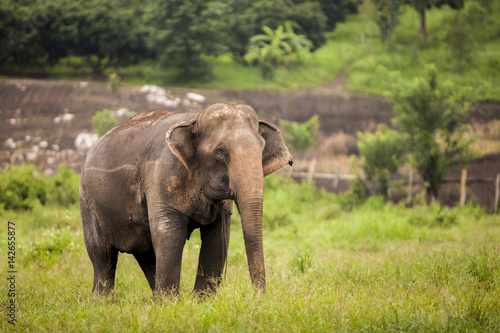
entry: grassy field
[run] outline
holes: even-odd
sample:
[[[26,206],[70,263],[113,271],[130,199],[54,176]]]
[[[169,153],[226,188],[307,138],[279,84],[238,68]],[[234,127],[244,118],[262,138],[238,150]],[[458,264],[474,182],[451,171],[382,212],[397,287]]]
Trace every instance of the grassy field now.
[[[282,332],[362,331],[375,332],[402,331],[497,332],[500,324],[500,222],[497,216],[488,215],[479,207],[441,208],[436,204],[408,209],[402,205],[386,204],[379,197],[372,197],[365,204],[350,211],[345,209],[347,198],[318,191],[311,185],[294,183],[275,176],[266,177],[264,217],[264,243],[268,285],[266,294],[256,294],[249,280],[240,221],[237,214],[233,215],[230,247],[226,279],[216,295],[200,299],[191,296],[200,244],[198,232],[194,233],[184,250],[181,292],[179,298],[155,300],[139,267],[131,255],[120,254],[115,291],[111,297],[95,299],[91,296],[92,268],[85,250],[77,204],[66,207],[34,205],[30,211],[3,210],[0,215],[0,242],[4,259],[4,278],[7,274],[7,221],[15,222],[16,252],[16,307],[17,324],[13,327],[5,314],[0,319],[0,331],[39,332],[118,332],[183,331],[210,332],[224,331],[245,332],[265,331]],[[1,298],[4,311],[9,299],[3,287]]]

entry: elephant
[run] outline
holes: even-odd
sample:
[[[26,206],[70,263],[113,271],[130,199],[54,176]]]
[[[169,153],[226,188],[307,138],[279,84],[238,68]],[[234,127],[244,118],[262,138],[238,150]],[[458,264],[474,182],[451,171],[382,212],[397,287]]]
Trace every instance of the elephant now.
[[[183,247],[194,229],[200,228],[201,242],[194,293],[211,292],[217,289],[226,266],[233,201],[240,214],[250,277],[255,289],[265,292],[266,284],[262,231],[264,177],[294,161],[278,129],[270,123],[258,119],[256,112],[249,105],[231,105],[217,102],[198,113],[178,113],[166,111],[150,111],[140,113],[106,133],[89,151],[81,175],[79,193],[84,241],[94,272],[93,295],[108,294],[113,290],[118,256],[119,252],[134,254],[154,294],[179,294],[179,289]]]

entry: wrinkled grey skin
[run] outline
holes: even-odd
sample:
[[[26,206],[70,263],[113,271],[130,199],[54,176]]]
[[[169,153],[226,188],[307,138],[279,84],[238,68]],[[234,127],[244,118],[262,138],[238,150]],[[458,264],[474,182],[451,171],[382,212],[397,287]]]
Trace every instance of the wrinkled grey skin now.
[[[262,230],[263,177],[288,164],[292,165],[292,158],[278,130],[272,125],[259,120],[253,109],[246,105],[229,105],[220,103],[212,105],[200,113],[145,112],[137,115],[125,123],[113,129],[101,138],[89,153],[82,173],[80,187],[80,202],[85,244],[94,269],[93,293],[107,293],[113,289],[118,252],[132,253],[141,267],[153,291],[177,294],[179,287],[183,246],[193,230],[200,227],[202,243],[194,292],[216,289],[226,264],[233,199],[240,213],[251,281],[259,289],[265,291],[265,277]]]

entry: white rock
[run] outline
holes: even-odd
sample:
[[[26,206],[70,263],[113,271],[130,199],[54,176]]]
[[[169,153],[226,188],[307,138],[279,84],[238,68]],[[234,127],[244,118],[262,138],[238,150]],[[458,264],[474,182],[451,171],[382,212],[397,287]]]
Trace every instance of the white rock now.
[[[9,122],[11,125],[15,125],[17,121],[16,120],[15,118],[11,118],[10,117]]]
[[[72,121],[74,119],[75,115],[71,113],[66,113],[60,116],[61,117],[61,121],[64,123],[68,123]]]
[[[128,111],[129,110],[125,108],[121,108],[117,110],[116,109],[115,113],[117,117],[123,117],[127,115]]]
[[[30,135],[26,135],[25,137],[25,141],[28,142],[32,141],[31,140],[31,136]]]
[[[80,151],[87,151],[97,142],[99,138],[97,134],[91,133],[82,133],[78,134],[75,140],[75,147]]]
[[[31,151],[30,151],[26,153],[26,157],[27,161],[32,162],[36,161],[38,157],[38,156],[37,152]]]
[[[61,123],[62,120],[60,116],[58,116],[54,118],[53,121],[56,125],[57,124]]]
[[[203,96],[199,94],[191,92],[190,92],[186,94],[186,98],[196,102],[201,103],[205,102],[206,98]]]
[[[146,93],[150,94],[166,96],[167,92],[166,90],[160,87],[153,85],[145,85],[141,87],[139,91],[142,93]]]
[[[37,153],[37,151],[38,153],[40,149],[37,145],[33,145],[35,146],[32,146],[32,150]]]
[[[57,144],[52,144],[51,147],[51,149],[55,151],[59,151],[60,150],[60,146]]]
[[[39,143],[39,147],[42,148],[47,148],[49,145],[47,141],[42,141]]]
[[[82,81],[83,82],[79,82],[79,86],[80,88],[84,88],[88,87],[88,82]]]
[[[10,149],[15,149],[17,146],[16,142],[11,138],[10,138],[5,141],[5,146],[6,146]]]

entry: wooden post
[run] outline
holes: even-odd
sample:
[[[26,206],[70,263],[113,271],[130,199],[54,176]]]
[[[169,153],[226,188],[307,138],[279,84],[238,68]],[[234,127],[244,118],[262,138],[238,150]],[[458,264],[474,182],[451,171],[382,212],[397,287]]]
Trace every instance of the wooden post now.
[[[408,204],[410,204],[410,206],[412,202],[413,190],[413,170],[410,170],[409,179],[409,189],[408,200]]]
[[[499,201],[500,191],[500,174],[497,174],[495,182],[495,194],[493,210],[494,214],[497,214],[497,210]]]
[[[462,169],[461,178],[460,197],[460,205],[463,206],[465,205],[466,197],[466,191],[467,175],[467,171],[466,169]]]
[[[340,178],[340,168],[337,168],[337,171],[336,176],[333,180],[333,186],[335,190],[338,186]]]
[[[314,158],[311,162],[309,166],[309,168],[307,178],[308,181],[311,182],[313,181],[315,168],[316,162],[316,158]]]

